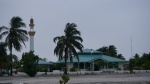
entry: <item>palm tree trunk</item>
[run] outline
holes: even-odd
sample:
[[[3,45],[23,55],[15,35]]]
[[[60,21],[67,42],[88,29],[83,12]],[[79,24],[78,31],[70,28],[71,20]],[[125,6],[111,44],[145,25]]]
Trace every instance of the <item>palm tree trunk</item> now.
[[[65,67],[64,74],[67,75],[67,57],[68,53],[66,52],[68,52],[68,48],[66,48],[65,51]]]
[[[10,76],[12,76],[12,48],[11,46],[10,52],[11,60],[10,71]]]
[[[67,60],[65,55],[65,65],[64,74],[67,75]]]
[[[2,68],[0,68],[0,76],[4,75],[3,74],[2,72]]]

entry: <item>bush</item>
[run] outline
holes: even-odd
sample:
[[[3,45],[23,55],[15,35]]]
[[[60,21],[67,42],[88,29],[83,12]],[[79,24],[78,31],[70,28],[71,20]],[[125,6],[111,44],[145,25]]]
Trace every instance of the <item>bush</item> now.
[[[48,67],[44,65],[38,65],[38,71],[43,72],[48,72]]]
[[[19,68],[18,67],[17,72],[23,72],[23,68]]]
[[[66,84],[70,79],[68,75],[62,75],[62,79],[58,82],[61,84]]]
[[[73,68],[75,67],[71,68],[70,67],[70,71],[78,71],[78,68]]]
[[[38,63],[39,57],[33,53],[33,51],[28,52],[30,53],[23,53],[22,57],[21,62],[23,65],[23,71],[28,75],[31,77],[33,77],[37,74],[38,70]]]
[[[117,68],[116,70],[121,70],[121,68]]]
[[[57,64],[53,65],[53,70],[61,70],[62,68],[62,64]]]

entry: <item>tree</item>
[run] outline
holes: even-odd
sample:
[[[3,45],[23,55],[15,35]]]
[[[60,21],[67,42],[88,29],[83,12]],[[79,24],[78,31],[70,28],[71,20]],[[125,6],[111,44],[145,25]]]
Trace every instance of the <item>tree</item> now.
[[[10,51],[11,59],[11,63],[12,61],[12,48],[15,47],[13,48],[17,51],[21,51],[22,47],[21,43],[22,45],[22,42],[25,46],[25,42],[28,41],[28,37],[27,36],[28,34],[26,30],[25,30],[21,28],[26,27],[25,23],[23,21],[20,17],[16,16],[18,17],[13,17],[10,21],[10,28],[4,27],[6,26],[0,27],[0,31],[5,30],[0,36],[0,38],[1,38],[6,35],[7,35],[6,38],[5,42],[7,42],[9,51]],[[11,71],[10,75],[12,75],[12,64],[11,67]]]
[[[39,58],[39,60],[47,61],[47,58]]]
[[[117,57],[118,58],[125,60],[124,56],[122,54],[118,54]]]
[[[144,53],[141,58],[141,67],[145,70],[149,70],[150,68],[149,63],[150,65],[150,53],[146,54],[148,53]]]
[[[23,71],[28,75],[31,77],[33,77],[37,74],[38,70],[38,65],[39,57],[36,55],[35,55],[33,51],[30,51],[28,54],[27,52],[22,54],[22,57],[21,62],[23,66]]]
[[[132,67],[132,69],[137,70],[149,70],[150,68],[149,63],[150,65],[150,52],[149,54],[145,53],[140,57],[138,54],[135,54],[133,58],[129,60],[129,70],[131,65]]]
[[[134,69],[138,70],[142,69],[141,65],[142,65],[140,56],[137,54],[136,53],[133,59],[134,61]]]
[[[134,63],[134,59],[132,58],[130,58],[129,61],[129,66],[130,74],[134,73],[133,72]]]
[[[114,57],[118,56],[117,55],[117,51],[115,46],[114,45],[110,45],[108,48],[108,55]]]
[[[98,51],[100,51],[104,53],[104,55],[113,56],[111,57],[116,57],[117,55],[117,51],[115,46],[113,45],[111,45],[107,47],[103,46],[103,47],[98,49]]]
[[[3,42],[0,42],[0,74],[2,74],[2,68],[6,65],[7,61],[7,56],[6,58],[7,55],[7,51],[6,53],[7,48],[6,50],[7,44]]]
[[[73,23],[68,23],[67,22],[66,27],[64,30],[65,35],[61,36],[58,36],[54,38],[54,42],[58,44],[57,45],[54,50],[54,54],[57,55],[58,59],[60,60],[64,59],[65,61],[65,67],[64,74],[67,74],[67,61],[69,57],[70,59],[71,62],[72,60],[72,53],[73,55],[73,56],[77,58],[79,62],[79,58],[78,55],[76,51],[76,49],[79,49],[82,53],[83,45],[81,44],[83,40],[80,36],[81,35],[80,31],[79,31],[76,29],[77,25]]]
[[[16,69],[19,67],[19,61],[17,56],[13,54],[12,55],[8,55],[7,58],[7,65],[10,66],[11,66]],[[10,61],[13,60],[12,62]]]
[[[104,52],[102,53],[105,55],[106,55],[118,58],[123,59],[125,60],[124,56],[121,54],[117,54],[117,48],[113,45],[109,45],[111,46],[106,46],[108,47],[104,46],[102,47],[97,50],[98,51]]]
[[[107,55],[108,51],[108,47],[103,46],[103,47],[98,49],[97,51],[100,51],[104,53],[104,55]]]

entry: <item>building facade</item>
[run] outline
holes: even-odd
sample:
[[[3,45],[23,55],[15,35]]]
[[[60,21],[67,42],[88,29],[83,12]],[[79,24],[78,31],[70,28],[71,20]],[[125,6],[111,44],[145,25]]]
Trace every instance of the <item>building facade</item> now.
[[[78,52],[79,61],[78,63],[77,57],[76,59],[73,55],[73,62],[70,62],[70,59],[67,60],[67,66],[69,71],[71,67],[72,68],[80,68],[82,70],[92,71],[107,70],[113,70],[117,69],[124,70],[124,66],[123,68],[124,63],[125,63],[128,61],[121,59],[109,56],[103,54],[102,52],[90,49],[84,49],[82,53],[80,52]],[[64,58],[63,60],[57,61],[57,63],[64,63]]]

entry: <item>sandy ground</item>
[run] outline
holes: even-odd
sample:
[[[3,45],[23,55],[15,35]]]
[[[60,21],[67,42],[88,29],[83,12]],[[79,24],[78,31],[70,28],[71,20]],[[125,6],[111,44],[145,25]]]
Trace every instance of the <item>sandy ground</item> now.
[[[150,84],[150,73],[137,73],[135,74],[102,74],[86,75],[70,75],[70,79],[68,83],[66,84]],[[0,77],[0,84],[59,84],[59,80],[61,79],[61,75],[53,75],[41,76],[41,75],[34,77],[30,77],[23,75],[19,76],[13,76],[9,77],[11,76]]]

